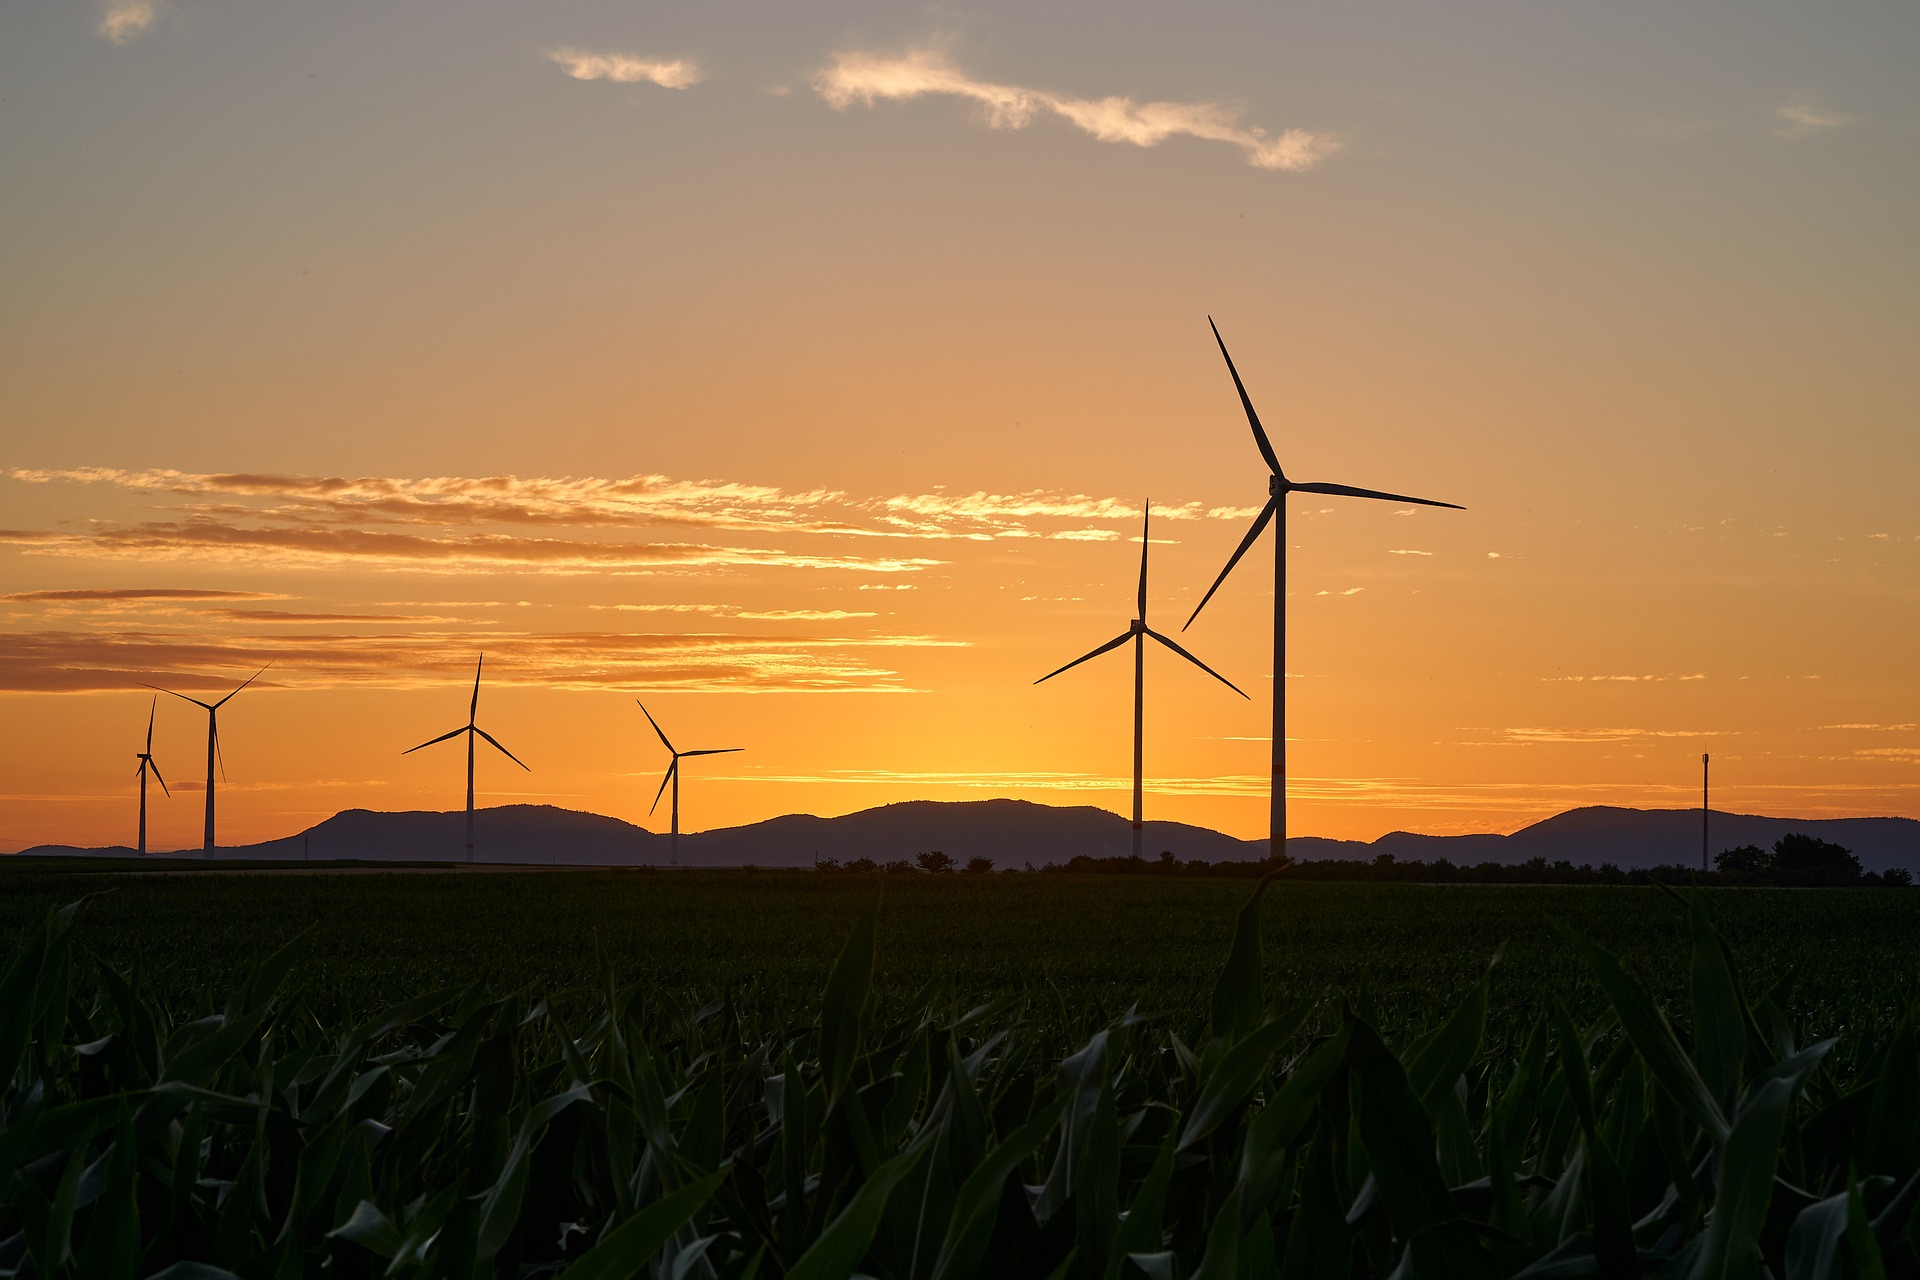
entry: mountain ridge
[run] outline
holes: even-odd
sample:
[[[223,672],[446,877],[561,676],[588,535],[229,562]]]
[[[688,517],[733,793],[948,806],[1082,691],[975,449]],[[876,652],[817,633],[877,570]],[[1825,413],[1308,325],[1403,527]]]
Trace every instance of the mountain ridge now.
[[[1130,846],[1129,820],[1094,806],[1051,806],[1012,798],[961,802],[903,801],[829,818],[799,813],[681,836],[681,862],[688,866],[810,867],[817,858],[891,860],[939,849],[963,864],[970,857],[987,856],[1003,869],[1125,854]],[[1369,842],[1298,836],[1288,841],[1290,854],[1300,861],[1393,859],[1518,865],[1536,857],[1582,865],[1612,863],[1626,870],[1668,865],[1697,866],[1700,854],[1700,810],[1588,806],[1562,812],[1507,834],[1433,835],[1395,830]],[[671,838],[620,819],[546,805],[510,805],[476,810],[476,860],[487,863],[577,865],[665,865]],[[286,838],[218,849],[216,860],[417,862],[464,860],[464,812],[348,810]],[[1897,817],[1803,819],[1711,812],[1711,850],[1751,844],[1767,847],[1788,832],[1802,832],[1851,848],[1867,871],[1920,870],[1920,820]],[[1267,840],[1245,840],[1192,824],[1149,820],[1142,833],[1149,858],[1167,849],[1182,861],[1257,861],[1267,856]],[[94,849],[42,844],[13,856],[139,856],[124,846]],[[147,856],[196,860],[197,848]]]

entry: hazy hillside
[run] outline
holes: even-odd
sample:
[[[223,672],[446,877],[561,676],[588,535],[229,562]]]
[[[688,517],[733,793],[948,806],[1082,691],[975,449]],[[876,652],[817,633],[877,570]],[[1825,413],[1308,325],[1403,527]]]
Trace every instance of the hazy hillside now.
[[[1089,806],[1059,807],[1007,799],[966,802],[910,801],[831,818],[798,815],[681,836],[680,861],[690,866],[811,866],[817,858],[892,860],[938,849],[960,862],[982,855],[1004,868],[1124,854],[1130,849],[1130,823],[1116,814]],[[1512,833],[1439,836],[1394,832],[1370,843],[1301,837],[1289,841],[1291,855],[1300,860],[1395,858],[1399,861],[1448,859],[1461,866],[1488,861],[1512,865],[1534,858],[1631,869],[1663,865],[1699,865],[1700,811],[1591,807],[1567,811]],[[666,864],[670,839],[623,820],[547,806],[515,805],[477,811],[476,859],[483,862],[612,865]],[[404,861],[458,860],[464,856],[464,813],[348,811],[286,839],[221,849],[220,858]],[[1920,870],[1920,821],[1904,818],[1793,819],[1713,813],[1711,850],[1751,843],[1766,847],[1788,832],[1803,832],[1851,848],[1869,872],[1898,867]],[[1248,841],[1178,822],[1148,822],[1144,845],[1148,858],[1168,849],[1183,861],[1252,861],[1266,856],[1266,840]],[[26,853],[131,856],[129,849],[86,850],[46,845]]]

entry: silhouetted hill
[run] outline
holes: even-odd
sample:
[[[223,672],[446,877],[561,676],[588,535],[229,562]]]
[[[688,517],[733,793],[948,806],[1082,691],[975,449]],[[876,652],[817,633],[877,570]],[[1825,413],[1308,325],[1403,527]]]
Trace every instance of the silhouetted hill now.
[[[816,856],[845,862],[864,857],[880,862],[938,849],[962,863],[974,856],[990,857],[1002,868],[1065,862],[1076,856],[1110,857],[1131,850],[1131,821],[1093,806],[1058,807],[1011,799],[964,802],[906,801],[829,819],[800,814],[681,838],[682,861],[699,865],[811,865]],[[1144,846],[1150,858],[1170,849],[1181,861],[1253,861],[1265,856],[1267,841],[1248,842],[1198,826],[1153,820],[1144,824]]]
[[[939,849],[960,862],[983,855],[1004,869],[1123,854],[1131,847],[1128,820],[1092,806],[1060,807],[1008,799],[965,802],[908,801],[831,818],[789,815],[739,827],[682,835],[679,859],[689,866],[809,867],[817,858],[891,860]],[[1288,848],[1299,861],[1370,860],[1385,853],[1400,861],[1519,864],[1535,857],[1597,867],[1608,862],[1628,870],[1667,865],[1698,866],[1700,811],[1591,807],[1567,811],[1513,833],[1437,836],[1394,831],[1370,843],[1297,836]],[[667,864],[669,838],[622,820],[543,805],[511,805],[476,812],[476,860],[489,863],[603,865]],[[458,861],[464,856],[464,813],[348,810],[292,837],[219,850],[221,860]],[[1746,844],[1768,847],[1789,832],[1801,832],[1851,848],[1868,872],[1897,867],[1920,871],[1920,821],[1904,818],[1793,819],[1713,812],[1711,850]],[[1179,822],[1148,822],[1144,846],[1149,859],[1168,849],[1182,861],[1257,861],[1268,846]],[[132,857],[127,847],[97,850],[42,845],[26,854]],[[168,856],[196,859],[197,849]]]

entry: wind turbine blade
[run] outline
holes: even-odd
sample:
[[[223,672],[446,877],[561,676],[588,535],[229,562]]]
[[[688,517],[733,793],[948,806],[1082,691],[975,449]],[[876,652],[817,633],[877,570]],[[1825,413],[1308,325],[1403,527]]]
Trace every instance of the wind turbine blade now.
[[[1455,504],[1331,483],[1304,483],[1289,485],[1293,491],[1340,496],[1346,496],[1454,509],[1466,509]]]
[[[473,731],[483,738],[525,770],[530,772],[530,767],[526,765],[489,734],[476,726]]]
[[[682,757],[699,756],[737,752],[743,751],[745,748],[726,748],[724,749],[703,749],[686,751],[678,754]]]
[[[670,782],[673,778],[677,769],[678,757],[676,756],[663,776],[663,780],[649,811],[649,816],[656,810],[660,800]]]
[[[665,747],[673,754],[678,755],[663,731],[644,706],[637,698],[635,705],[639,705]]]
[[[1235,366],[1217,328],[1209,316],[1209,323],[1229,370],[1253,432],[1257,445],[1273,474],[1285,479],[1283,470],[1263,428]]]
[[[456,737],[469,731],[467,727],[462,727],[448,732],[412,748],[407,749],[400,754],[409,754],[427,747]]]
[[[1183,630],[1189,627],[1239,561],[1258,538],[1277,512],[1280,496],[1272,496],[1208,591],[1183,626]],[[1276,554],[1284,554],[1284,546]]]
[[[166,692],[173,696],[180,698],[210,711],[214,710],[213,706],[190,696],[144,682],[137,682],[142,686],[162,692]]]
[[[470,716],[469,721],[470,725],[475,723],[477,718],[477,703],[481,678],[481,671],[485,654],[481,654],[476,663],[476,673],[470,706]]]
[[[1133,637],[1134,633],[1129,631],[1100,646],[1060,668],[1036,680],[1034,684],[1042,683],[1082,663],[1120,646]]]
[[[213,705],[216,709],[256,680],[278,660],[272,660],[234,690]]]
[[[228,774],[224,764],[224,755],[217,729],[217,722],[210,724],[210,731],[221,776],[223,782],[229,781]]]
[[[1144,623],[1147,611],[1147,589],[1150,504],[1150,499],[1143,505],[1143,524],[1141,557],[1137,603],[1137,617]]]
[[[1150,629],[1145,633],[1221,682],[1244,698],[1250,697],[1243,690],[1168,637]]]
[[[151,750],[155,716],[157,712],[157,695],[152,701],[150,708],[150,716],[146,739],[146,751],[150,754]]]
[[[170,788],[168,788],[163,776],[155,763],[149,758],[147,762],[151,767],[155,777],[161,784],[163,788],[163,792],[170,798]]]

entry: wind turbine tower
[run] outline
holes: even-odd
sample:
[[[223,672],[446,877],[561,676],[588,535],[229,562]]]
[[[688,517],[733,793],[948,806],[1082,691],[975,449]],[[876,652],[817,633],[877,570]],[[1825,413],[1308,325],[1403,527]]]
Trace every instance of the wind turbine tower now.
[[[1136,859],[1142,856],[1143,814],[1144,641],[1150,637],[1246,698],[1244,692],[1171,639],[1152,629],[1147,622],[1149,500],[1143,513],[1142,543],[1137,601],[1137,615],[1126,632],[1034,682],[1036,686],[1078,665],[1128,643],[1134,645],[1134,683],[1132,853]]]
[[[682,751],[675,748],[643,704],[636,701],[672,758],[649,813],[656,811],[662,795],[670,783],[672,787],[671,816],[670,865],[678,865],[679,805],[680,786],[679,764],[682,758],[743,751],[743,748],[702,749]]]
[[[215,773],[217,764],[224,778],[224,756],[220,749],[217,722],[217,710],[261,676],[274,663],[270,662],[235,689],[214,703],[208,703],[181,693],[151,685],[145,686],[180,698],[206,710],[209,716],[208,727],[203,856],[212,859],[216,846],[216,824]]]
[[[476,737],[486,740],[504,755],[525,770],[531,772],[528,767],[488,733],[477,726],[477,705],[484,655],[477,660],[468,723],[400,753],[405,755],[459,736],[463,734],[467,736],[467,749],[465,835],[465,858],[470,864],[474,858],[475,761]]]
[[[151,754],[155,715],[157,711],[157,694],[152,701],[144,751],[137,753],[140,796],[138,839],[138,853],[144,855],[147,851],[147,777],[149,772],[160,782],[166,795],[170,798],[170,791]]]
[[[1277,859],[1284,855],[1286,836],[1286,721],[1285,717],[1286,641],[1286,566],[1285,497],[1293,492],[1352,497],[1453,509],[1464,509],[1454,504],[1331,483],[1292,481],[1286,476],[1216,326],[1208,320],[1228,368],[1249,423],[1255,443],[1269,469],[1269,499],[1182,630],[1186,630],[1271,521],[1275,523],[1272,724],[1272,777],[1270,793],[1270,856]]]

